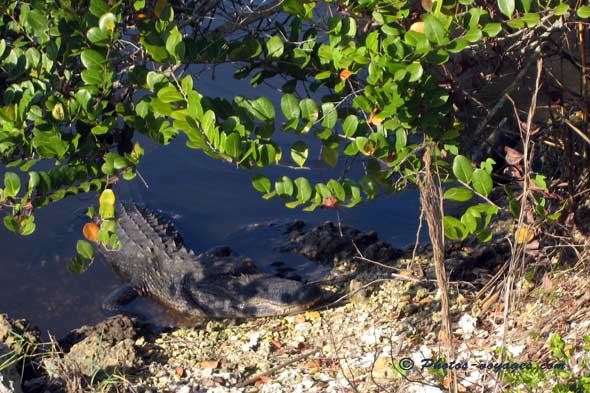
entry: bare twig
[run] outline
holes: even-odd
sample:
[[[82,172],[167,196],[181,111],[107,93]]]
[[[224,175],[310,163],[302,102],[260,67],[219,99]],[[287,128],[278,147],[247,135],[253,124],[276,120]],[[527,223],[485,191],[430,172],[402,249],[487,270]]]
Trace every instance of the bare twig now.
[[[537,72],[535,86],[528,113],[526,125],[524,129],[521,126],[521,137],[523,144],[523,188],[522,197],[520,200],[520,212],[517,225],[517,233],[524,228],[525,222],[525,218],[528,202],[530,174],[530,163],[532,159],[530,152],[530,142],[531,130],[536,109],[537,99],[540,88],[540,80],[543,67],[542,58],[537,58]],[[515,299],[513,295],[513,288],[514,284],[517,280],[517,264],[524,265],[524,262],[526,241],[520,243],[515,240],[512,244],[511,256],[504,288],[504,304],[502,334],[502,346],[506,345],[507,339],[511,306],[515,303]],[[495,391],[501,388],[499,382],[495,387]],[[501,353],[501,360],[505,353]]]

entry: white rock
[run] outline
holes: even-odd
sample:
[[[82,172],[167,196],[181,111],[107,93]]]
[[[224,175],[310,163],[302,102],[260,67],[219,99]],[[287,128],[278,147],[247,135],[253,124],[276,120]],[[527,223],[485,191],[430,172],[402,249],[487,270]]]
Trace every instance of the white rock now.
[[[177,393],[189,393],[191,392],[191,388],[188,386],[182,386],[181,388],[177,390]]]
[[[511,353],[513,357],[516,357],[522,353],[526,347],[525,345],[506,345],[506,349]]]
[[[257,345],[261,334],[260,332],[255,332],[249,336],[249,341],[241,346],[241,349],[245,352],[249,351],[250,350]]]
[[[381,328],[369,328],[361,337],[361,341],[365,344],[369,345],[373,345],[379,342],[383,333]]]
[[[458,323],[460,329],[463,334],[470,335],[475,331],[477,319],[473,317],[469,314],[464,314],[460,319]]]

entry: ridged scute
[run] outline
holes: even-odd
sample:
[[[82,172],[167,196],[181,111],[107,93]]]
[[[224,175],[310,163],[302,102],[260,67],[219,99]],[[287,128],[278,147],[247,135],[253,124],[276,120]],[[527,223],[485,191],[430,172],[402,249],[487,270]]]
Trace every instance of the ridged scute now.
[[[151,261],[157,256],[159,263],[171,263],[181,261],[194,261],[195,257],[187,249],[181,236],[174,226],[159,215],[148,209],[132,203],[117,204],[117,233],[123,245],[121,251],[104,253],[107,259],[133,257]]]

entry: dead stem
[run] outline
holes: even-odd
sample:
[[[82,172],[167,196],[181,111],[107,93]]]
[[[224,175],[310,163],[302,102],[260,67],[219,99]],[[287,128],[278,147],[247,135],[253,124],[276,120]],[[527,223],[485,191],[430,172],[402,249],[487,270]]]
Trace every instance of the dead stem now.
[[[424,167],[424,172],[418,179],[418,187],[420,191],[420,199],[424,216],[428,225],[429,233],[433,251],[433,260],[436,274],[438,289],[441,295],[441,309],[442,331],[444,338],[446,349],[446,357],[449,362],[455,358],[451,324],[447,277],[444,262],[444,251],[443,202],[442,187],[439,181],[435,182],[431,169],[431,161],[432,145],[428,143],[423,157]],[[451,380],[449,386],[449,391],[457,392],[457,377],[453,369],[451,373]]]

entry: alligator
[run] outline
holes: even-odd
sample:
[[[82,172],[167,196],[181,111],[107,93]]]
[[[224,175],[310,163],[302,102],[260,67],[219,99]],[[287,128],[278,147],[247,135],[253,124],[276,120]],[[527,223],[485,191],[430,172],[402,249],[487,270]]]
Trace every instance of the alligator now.
[[[108,295],[102,305],[105,312],[116,312],[139,296],[146,296],[174,311],[190,317],[219,318],[248,318],[294,314],[310,309],[320,301],[323,293],[318,286],[275,276],[271,274],[260,272],[252,260],[241,256],[227,246],[216,247],[198,255],[188,248],[176,228],[159,214],[132,203],[117,205],[118,217],[117,233],[122,246],[115,250],[109,250],[102,246],[97,247],[105,262],[125,284]]]

